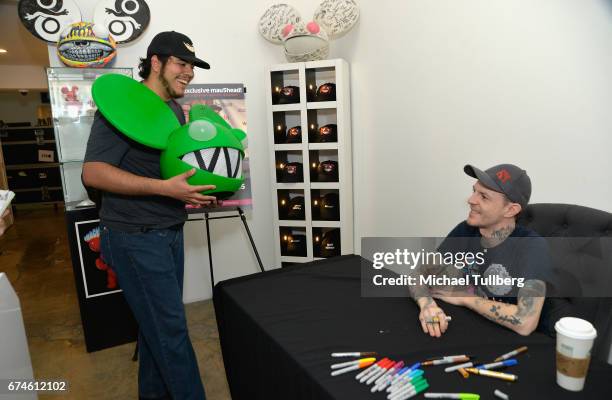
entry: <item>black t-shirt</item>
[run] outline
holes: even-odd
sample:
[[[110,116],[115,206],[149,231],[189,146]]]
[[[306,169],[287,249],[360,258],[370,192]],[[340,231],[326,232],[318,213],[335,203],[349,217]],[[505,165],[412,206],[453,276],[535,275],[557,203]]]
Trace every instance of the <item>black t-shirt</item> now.
[[[183,202],[167,197],[159,196],[134,196],[103,192],[100,214],[101,223],[115,229],[126,231],[134,231],[143,228],[160,229],[184,223],[187,217]],[[97,111],[95,116],[87,146],[84,162],[104,162],[136,175],[150,178],[161,179],[160,162],[161,151],[140,144],[130,139],[115,128]],[[166,103],[171,107],[180,123],[185,125],[185,118],[180,105],[172,99]]]
[[[485,249],[481,244],[481,236],[479,228],[470,226],[464,221],[456,226],[449,234],[439,248],[442,253],[448,251],[455,252],[462,251],[475,253],[483,252],[484,263],[479,264],[475,262],[463,268],[466,275],[478,275],[487,282],[478,286],[479,291],[492,300],[513,304],[517,304],[517,295],[520,288],[517,284],[518,280],[514,281],[514,285],[503,284],[499,285],[493,283],[491,276],[498,276],[502,278],[524,278],[523,283],[529,280],[540,280],[546,283],[549,289],[553,284],[553,277],[551,260],[546,240],[530,229],[517,225],[511,235],[498,245],[490,248]]]

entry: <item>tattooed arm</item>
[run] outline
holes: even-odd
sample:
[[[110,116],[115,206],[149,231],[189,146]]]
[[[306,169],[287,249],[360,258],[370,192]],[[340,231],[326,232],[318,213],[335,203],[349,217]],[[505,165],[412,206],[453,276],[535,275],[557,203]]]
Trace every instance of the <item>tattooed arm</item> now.
[[[529,280],[525,282],[524,287],[519,290],[517,298],[517,305],[508,304],[479,297],[470,297],[464,298],[464,305],[492,321],[511,329],[524,336],[531,334],[537,327],[544,302],[544,298],[546,290],[546,286],[544,282],[540,280]]]

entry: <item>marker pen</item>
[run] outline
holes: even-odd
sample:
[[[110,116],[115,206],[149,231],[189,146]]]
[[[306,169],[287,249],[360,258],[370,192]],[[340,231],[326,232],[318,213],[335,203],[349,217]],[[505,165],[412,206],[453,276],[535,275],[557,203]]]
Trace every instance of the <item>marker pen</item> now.
[[[406,367],[401,370],[393,376],[388,377],[386,381],[381,384],[379,391],[386,389],[389,391],[389,388],[397,382],[403,377],[407,377],[412,371],[417,370],[421,363],[415,363],[410,367]]]
[[[508,359],[512,357],[528,350],[528,348],[527,346],[523,346],[519,348],[503,355],[498,357],[494,360],[496,362]]]
[[[479,394],[467,393],[433,393],[429,392],[424,394],[424,398],[441,399],[449,399],[470,400],[479,400],[480,398]]]
[[[485,369],[489,370],[496,369],[503,367],[513,366],[518,364],[518,361],[515,359],[507,359],[509,360],[502,361],[476,366],[476,368],[481,369]]]
[[[409,371],[409,367],[405,367],[393,374],[385,378],[385,380],[379,385],[379,389],[377,390],[381,391],[385,389],[386,387],[390,385],[393,380],[397,379],[398,376],[400,376],[408,371]]]
[[[335,376],[348,372],[356,370],[367,367],[374,363],[375,359],[371,358],[369,359],[364,359],[368,361],[361,361],[359,364],[346,367],[347,368],[339,369],[335,370],[331,372],[331,376]]]
[[[375,352],[345,352],[343,353],[331,353],[331,357],[372,357],[377,355],[377,353]]]
[[[473,366],[473,362],[468,362],[466,363],[460,364],[448,367],[443,370],[446,372],[452,372],[458,370],[462,368],[472,367]]]
[[[390,364],[383,368],[375,374],[370,377],[365,381],[366,385],[369,385],[376,381],[377,379],[385,374],[398,363],[394,363]]]
[[[461,354],[463,355],[457,355],[441,356],[429,358],[428,358],[424,361],[429,361],[443,359],[447,359],[457,357],[474,357],[471,355]]]
[[[364,376],[369,373],[378,366],[384,363],[389,359],[387,358],[383,358],[375,364],[367,368],[363,371],[356,375],[355,379],[359,380],[362,376]]]
[[[469,378],[469,373],[463,368],[459,368],[458,371],[463,377],[464,378]]]
[[[387,390],[387,392],[395,392],[402,388],[407,384],[415,382],[418,378],[423,377],[424,371],[418,368],[417,370],[411,371],[408,375],[404,375],[401,379],[397,381],[391,386]]]
[[[471,373],[500,379],[508,381],[514,381],[518,380],[518,376],[516,375],[503,373],[495,371],[491,371],[483,369],[471,368],[466,368],[467,371]]]
[[[501,391],[496,389],[494,392],[494,395],[499,398],[503,400],[509,400],[509,396]]]
[[[428,366],[437,365],[450,364],[458,362],[463,362],[468,361],[471,359],[468,357],[464,356],[460,356],[458,357],[451,357],[435,360],[426,361],[421,363],[422,366]]]
[[[360,383],[364,383],[372,377],[379,374],[382,371],[386,371],[388,366],[394,365],[395,361],[388,359],[383,363],[382,363],[374,369],[369,373],[361,377],[359,380]]]
[[[407,387],[397,392],[391,394],[387,396],[387,400],[404,400],[414,396],[420,393],[425,390],[429,387],[428,382],[424,379],[417,381],[414,386]]]
[[[402,378],[406,376],[413,371],[418,369],[420,367],[420,363],[417,362],[411,366],[402,370],[396,375],[393,377],[390,383],[392,385],[396,382]]]
[[[397,363],[390,369],[384,374],[376,380],[371,390],[371,392],[382,391],[381,386],[389,379],[393,377],[396,373],[402,369],[404,365],[404,361],[401,361]],[[385,384],[383,388],[387,386]]]
[[[362,362],[367,361],[373,360],[374,361],[377,359],[373,358],[363,358],[363,359],[352,361],[335,364],[331,365],[331,369],[336,369],[345,367],[353,365],[357,365]]]
[[[426,378],[425,380],[422,376],[417,378],[414,381],[409,384],[405,385],[399,390],[387,394],[387,399],[393,400],[415,390],[416,388],[421,386],[425,383],[427,383]]]

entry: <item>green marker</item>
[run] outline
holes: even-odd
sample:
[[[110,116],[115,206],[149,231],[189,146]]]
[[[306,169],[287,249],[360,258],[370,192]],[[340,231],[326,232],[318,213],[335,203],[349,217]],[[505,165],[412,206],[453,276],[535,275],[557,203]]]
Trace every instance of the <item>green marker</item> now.
[[[409,384],[405,386],[401,389],[389,395],[387,399],[394,400],[404,400],[412,397],[424,391],[429,387],[428,382],[424,379],[420,379],[413,384]]]
[[[479,400],[480,398],[479,394],[467,393],[425,393],[424,398],[441,399],[450,399],[471,400]]]

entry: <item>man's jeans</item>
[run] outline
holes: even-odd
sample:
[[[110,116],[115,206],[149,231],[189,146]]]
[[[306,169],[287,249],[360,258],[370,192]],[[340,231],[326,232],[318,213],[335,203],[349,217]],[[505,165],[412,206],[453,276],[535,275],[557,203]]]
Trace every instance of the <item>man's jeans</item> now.
[[[175,229],[156,229],[132,233],[127,233],[101,225],[101,253],[104,259],[116,272],[121,289],[139,325],[139,394],[141,398],[153,399],[162,398],[204,400],[205,396],[194,351],[188,335],[182,295],[184,264],[183,235],[182,227]]]

